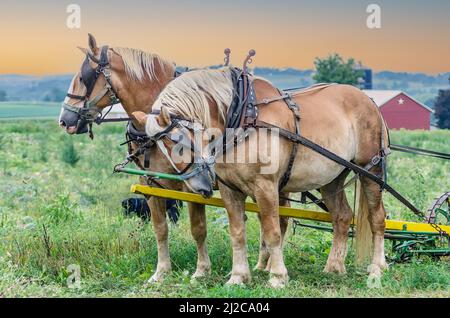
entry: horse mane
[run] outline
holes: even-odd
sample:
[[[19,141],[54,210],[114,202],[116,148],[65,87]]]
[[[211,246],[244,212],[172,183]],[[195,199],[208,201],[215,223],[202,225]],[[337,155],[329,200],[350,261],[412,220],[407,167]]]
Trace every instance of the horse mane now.
[[[232,102],[234,90],[230,66],[217,69],[204,69],[186,72],[168,84],[165,89],[161,92],[158,98],[153,105],[153,109],[158,110],[163,106],[171,113],[192,120],[200,122],[206,128],[211,128],[210,107],[209,101],[215,102],[218,108],[219,118],[225,122],[228,108]]]
[[[175,64],[165,59],[154,53],[145,52],[141,50],[132,48],[115,47],[112,48],[114,52],[121,56],[125,66],[125,70],[128,77],[134,80],[139,81],[143,81],[146,75],[152,80],[158,80],[155,70],[155,63],[157,63],[163,71],[170,70],[175,70]]]

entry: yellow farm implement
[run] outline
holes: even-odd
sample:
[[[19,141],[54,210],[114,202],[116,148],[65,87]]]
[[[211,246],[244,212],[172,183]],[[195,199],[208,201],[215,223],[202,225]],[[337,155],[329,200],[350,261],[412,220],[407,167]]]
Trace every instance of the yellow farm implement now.
[[[421,223],[386,219],[386,238],[393,240],[393,249],[396,255],[396,260],[404,260],[409,258],[414,254],[426,254],[434,256],[441,256],[450,255],[450,242],[442,242],[438,231],[429,223]],[[217,207],[225,207],[222,199],[217,197],[205,198],[201,195],[190,193],[147,186],[141,185],[133,185],[130,192],[147,196],[153,196],[162,198],[171,199]],[[289,207],[279,206],[279,215],[304,220],[308,220],[327,223],[331,223],[331,218],[330,213]],[[246,211],[258,213],[260,208],[254,203],[250,202],[246,202]],[[317,225],[304,225],[316,229],[332,231],[331,227]],[[440,225],[440,229],[450,235],[450,225]],[[448,213],[448,208],[444,212]],[[353,224],[357,224],[355,219]]]

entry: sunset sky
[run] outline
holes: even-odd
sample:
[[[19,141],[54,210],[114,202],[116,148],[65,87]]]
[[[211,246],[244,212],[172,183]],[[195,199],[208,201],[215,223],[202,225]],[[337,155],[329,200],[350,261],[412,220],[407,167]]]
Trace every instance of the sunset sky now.
[[[249,0],[245,1],[231,0],[150,0],[106,0],[96,1],[74,0],[67,1],[61,0],[0,0],[0,32],[2,43],[0,54],[0,73],[45,74],[73,73],[79,69],[83,57],[75,46],[87,46],[87,32],[93,33],[100,44],[138,48],[159,54],[180,65],[199,66],[218,64],[223,60],[223,48],[229,47],[233,50],[232,63],[240,65],[248,49],[255,48],[257,53],[253,66],[313,68],[314,57],[336,52],[346,57],[353,57],[377,71],[384,70],[435,73],[450,72],[450,0],[372,0],[368,1],[346,0]],[[371,2],[381,5],[382,29],[368,29],[366,25],[366,8]],[[81,6],[81,29],[68,29],[66,25],[66,7],[73,2]]]

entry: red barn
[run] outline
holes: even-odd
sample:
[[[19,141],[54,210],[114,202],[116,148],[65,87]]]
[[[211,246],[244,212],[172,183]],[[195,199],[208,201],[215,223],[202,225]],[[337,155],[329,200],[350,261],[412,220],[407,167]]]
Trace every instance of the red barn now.
[[[431,115],[434,111],[405,93],[401,91],[381,90],[363,90],[380,108],[382,114],[387,124],[390,129],[399,129],[404,128],[410,130],[422,129],[425,130],[430,130],[430,119]]]

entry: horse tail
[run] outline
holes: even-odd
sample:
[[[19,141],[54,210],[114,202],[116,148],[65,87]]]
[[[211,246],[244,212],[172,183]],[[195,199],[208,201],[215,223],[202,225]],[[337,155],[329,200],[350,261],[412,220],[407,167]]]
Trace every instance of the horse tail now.
[[[356,185],[356,199],[358,203],[357,217],[356,224],[356,262],[360,264],[369,257],[372,250],[372,233],[369,220],[369,213],[368,200],[361,183],[361,181],[358,177]]]

